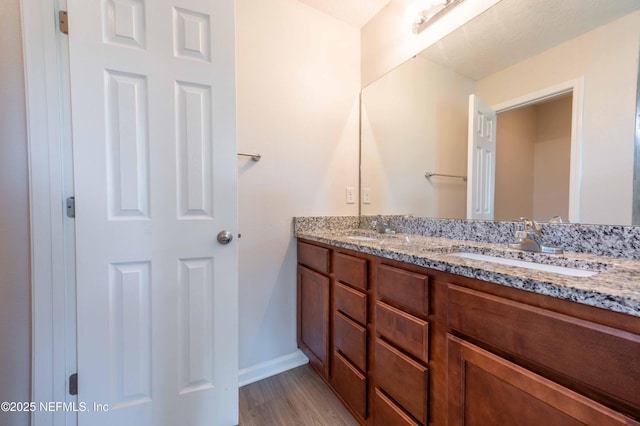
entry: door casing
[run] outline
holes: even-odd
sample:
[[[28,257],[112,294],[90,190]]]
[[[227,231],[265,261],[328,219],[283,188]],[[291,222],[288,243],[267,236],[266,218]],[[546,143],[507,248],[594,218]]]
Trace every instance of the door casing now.
[[[68,394],[68,377],[75,369],[75,304],[73,276],[69,276],[69,269],[73,271],[73,221],[65,216],[64,200],[73,193],[70,183],[70,136],[67,41],[65,35],[59,32],[57,19],[58,11],[66,7],[66,0],[20,0],[21,9],[27,114],[29,195],[31,298],[31,400],[37,404],[52,401],[77,402],[77,398]],[[31,425],[75,425],[75,414],[61,410],[51,412],[36,410],[31,415]]]
[[[566,93],[572,92],[571,146],[570,167],[569,196],[569,214],[568,221],[571,223],[580,223],[580,217],[581,162],[582,155],[583,127],[582,123],[584,105],[583,101],[584,83],[584,76],[579,78],[548,87],[499,104],[490,106],[497,114],[539,102]]]

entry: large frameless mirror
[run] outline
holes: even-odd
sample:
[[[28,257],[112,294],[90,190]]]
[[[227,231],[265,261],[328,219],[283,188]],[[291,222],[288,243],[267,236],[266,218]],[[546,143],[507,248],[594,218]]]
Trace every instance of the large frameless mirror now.
[[[538,0],[504,0],[362,90],[361,110],[361,214],[409,214],[433,218],[471,218],[510,220],[525,216],[544,222],[556,217],[572,222],[631,225],[633,216],[638,63],[640,40],[640,2],[633,0]],[[492,145],[474,139],[474,131],[490,141]],[[469,100],[478,99],[488,110],[481,110]]]

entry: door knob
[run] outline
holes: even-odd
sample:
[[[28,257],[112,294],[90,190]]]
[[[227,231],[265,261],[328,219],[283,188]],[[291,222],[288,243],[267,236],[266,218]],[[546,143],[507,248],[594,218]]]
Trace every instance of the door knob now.
[[[221,244],[225,245],[232,241],[233,237],[233,235],[228,231],[220,231],[217,235],[217,241]]]

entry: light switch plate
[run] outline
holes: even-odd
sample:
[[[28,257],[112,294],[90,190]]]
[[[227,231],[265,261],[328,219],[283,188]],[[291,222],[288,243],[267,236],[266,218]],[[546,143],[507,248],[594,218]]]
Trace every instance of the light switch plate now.
[[[371,188],[363,188],[362,200],[363,204],[371,204]]]
[[[346,203],[349,204],[354,204],[355,202],[355,188],[353,187],[347,187],[346,190]]]

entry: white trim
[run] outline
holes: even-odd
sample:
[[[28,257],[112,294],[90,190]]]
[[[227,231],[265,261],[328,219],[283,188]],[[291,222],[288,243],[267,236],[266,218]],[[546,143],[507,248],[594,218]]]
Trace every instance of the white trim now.
[[[31,400],[35,402],[67,401],[66,383],[67,377],[66,352],[65,294],[64,193],[64,178],[62,144],[63,133],[61,118],[63,113],[60,77],[60,56],[56,28],[56,0],[21,0],[27,116],[31,250],[32,320],[31,375]],[[66,425],[66,413],[61,410],[57,412],[36,411],[31,415],[31,425]]]
[[[576,79],[568,81],[492,106],[492,109],[498,113],[504,112],[531,104],[566,93],[572,92],[571,156],[570,163],[569,204],[569,216],[568,221],[574,223],[580,223],[580,202],[583,134],[584,84],[584,76]]]
[[[299,350],[281,357],[245,368],[241,369],[239,372],[239,386],[241,387],[269,377],[303,365],[309,362],[308,358]]]

